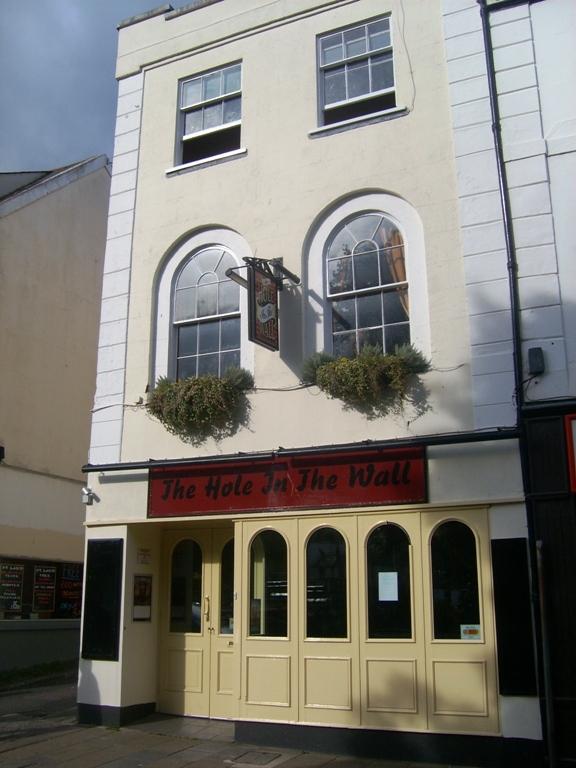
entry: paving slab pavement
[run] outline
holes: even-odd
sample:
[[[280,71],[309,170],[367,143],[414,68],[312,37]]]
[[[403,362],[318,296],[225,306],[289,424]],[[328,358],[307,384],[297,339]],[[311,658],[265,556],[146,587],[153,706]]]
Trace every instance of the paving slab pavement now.
[[[5,768],[127,768],[299,768],[458,768],[458,766],[416,763],[408,761],[387,761],[308,752],[296,749],[264,747],[234,742],[233,723],[196,718],[186,718],[162,715],[152,715],[132,725],[116,729],[99,726],[78,725],[76,719],[76,683],[46,684],[0,691],[0,767]]]

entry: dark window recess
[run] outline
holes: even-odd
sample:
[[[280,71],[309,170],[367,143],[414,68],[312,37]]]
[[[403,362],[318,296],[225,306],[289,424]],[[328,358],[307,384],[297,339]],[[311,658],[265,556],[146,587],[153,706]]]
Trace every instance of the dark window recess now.
[[[324,125],[329,125],[359,117],[369,116],[382,111],[396,107],[396,98],[395,93],[389,93],[380,96],[354,102],[333,108],[324,110]]]
[[[559,417],[528,419],[526,425],[528,441],[528,454],[529,458],[531,491],[534,493],[569,492],[568,475],[566,457],[566,443],[563,420]]]
[[[240,149],[240,138],[241,126],[237,125],[210,133],[192,138],[183,142],[182,163],[184,164],[206,159],[235,150]]]
[[[347,582],[346,547],[343,537],[336,530],[329,528],[322,528],[311,536],[306,549],[306,599],[307,603],[306,624],[306,637],[311,638],[345,638],[347,634],[347,601],[346,586]]]
[[[536,695],[536,677],[534,659],[533,631],[529,587],[528,555],[526,538],[492,540],[492,559],[498,656],[499,691],[501,695],[518,696],[529,696]]]
[[[222,549],[221,560],[220,606],[220,621],[219,630],[221,634],[233,634],[234,583],[234,540],[229,540]]]
[[[385,524],[373,531],[369,538],[367,546],[368,617],[369,630],[368,638],[408,638],[412,637],[411,614],[410,566],[410,543],[407,535],[399,526],[392,524]],[[385,588],[387,584],[391,585],[389,589]]]
[[[467,639],[464,633],[466,627],[479,627],[480,622],[476,546],[474,534],[466,524],[456,521],[450,521],[440,525],[433,535],[431,544],[434,624],[434,639]]]
[[[179,542],[174,549],[171,562],[170,619],[170,632],[179,633],[201,633],[202,565],[203,560],[201,549],[195,541],[187,539]]]
[[[88,542],[87,552],[85,598],[83,632],[82,659],[118,661],[119,656],[119,643],[121,620],[121,600],[123,545],[123,539],[111,539],[109,540],[92,540]]]
[[[264,531],[256,536],[251,546],[250,587],[250,636],[287,637],[288,588],[287,553],[286,542],[277,531]]]

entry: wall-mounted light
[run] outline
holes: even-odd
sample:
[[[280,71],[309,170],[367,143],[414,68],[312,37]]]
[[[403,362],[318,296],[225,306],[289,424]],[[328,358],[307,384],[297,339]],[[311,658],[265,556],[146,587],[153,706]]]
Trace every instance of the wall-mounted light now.
[[[88,487],[82,487],[81,496],[82,503],[86,505],[92,505],[94,500],[95,496],[94,492]]]

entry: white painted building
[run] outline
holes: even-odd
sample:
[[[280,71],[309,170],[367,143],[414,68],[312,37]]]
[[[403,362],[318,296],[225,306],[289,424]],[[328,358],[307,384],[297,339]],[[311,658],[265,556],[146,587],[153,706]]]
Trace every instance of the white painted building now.
[[[547,171],[551,143],[533,132],[542,112],[528,76],[534,66],[535,14],[566,13],[562,2],[519,3],[490,12],[503,132],[519,271],[519,307],[512,313],[500,189],[481,8],[469,1],[305,0],[265,3],[260,0],[204,0],[178,10],[162,7],[120,25],[118,59],[119,94],[90,465],[94,503],[87,507],[87,576],[78,710],[83,721],[121,723],[150,710],[233,719],[240,738],[322,744],[409,759],[459,760],[464,752],[481,763],[541,765],[543,750],[529,583],[531,519],[526,510],[519,438],[525,439],[515,393],[526,372],[514,372],[513,316],[520,315],[522,347],[543,349],[546,368],[523,387],[528,397],[570,397],[568,340],[564,335],[559,288],[570,245],[552,228],[555,182]],[[430,360],[430,370],[414,379],[403,406],[366,413],[301,382],[304,361],[315,353],[351,354],[371,342],[389,353],[408,340]],[[180,439],[150,415],[145,405],[160,378],[182,379],[224,370],[238,362],[255,376],[244,417],[214,436]],[[279,352],[251,342],[246,293],[226,272],[245,275],[246,259],[262,268],[276,258],[301,281],[285,281],[279,303]]]

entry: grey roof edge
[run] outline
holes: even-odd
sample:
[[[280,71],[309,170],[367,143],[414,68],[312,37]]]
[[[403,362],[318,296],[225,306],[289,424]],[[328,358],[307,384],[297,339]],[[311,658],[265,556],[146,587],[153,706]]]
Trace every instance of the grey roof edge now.
[[[218,2],[222,2],[222,0],[193,0],[193,2],[179,8],[172,10],[166,14],[165,19],[170,20],[199,9],[203,7],[209,6]]]
[[[46,176],[24,188],[16,191],[0,202],[0,216],[4,216],[14,212],[46,196],[52,192],[60,189],[75,181],[103,168],[110,174],[108,157],[104,154],[88,158],[50,172]]]
[[[137,15],[124,19],[117,24],[117,30],[120,30],[124,28],[159,15],[167,14],[173,10],[173,6],[167,3]]]

